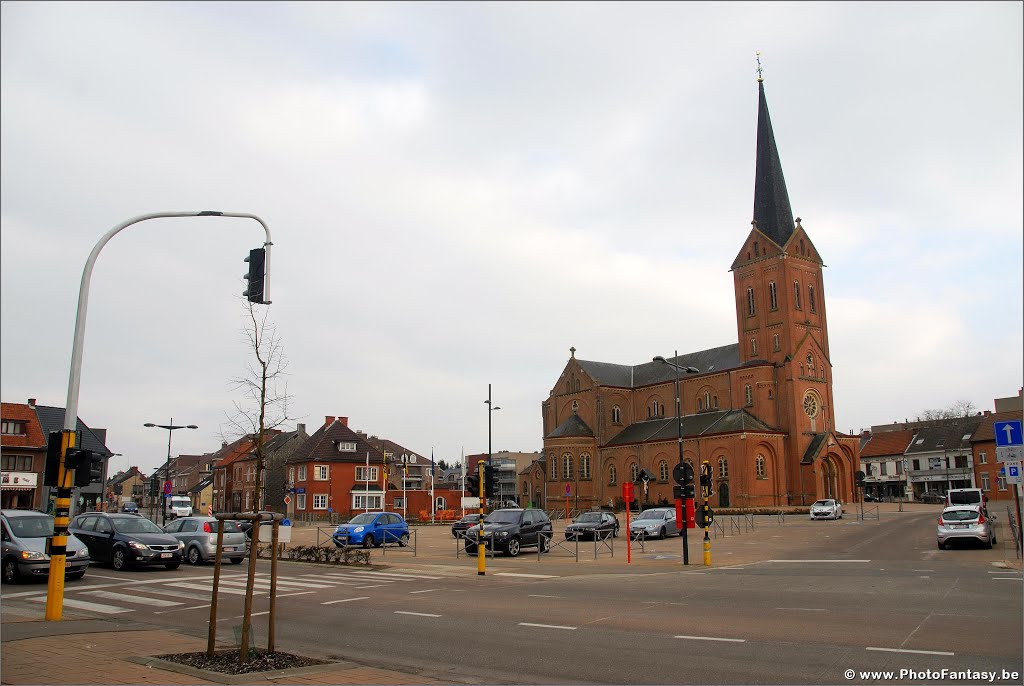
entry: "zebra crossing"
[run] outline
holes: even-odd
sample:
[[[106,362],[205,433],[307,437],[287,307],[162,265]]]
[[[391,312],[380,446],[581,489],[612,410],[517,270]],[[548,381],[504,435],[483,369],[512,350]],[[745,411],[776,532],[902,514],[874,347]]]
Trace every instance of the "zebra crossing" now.
[[[168,611],[209,608],[213,587],[213,575],[169,579],[158,582],[128,582],[119,585],[103,584],[102,589],[85,586],[73,588],[66,586],[63,604],[67,608],[105,615],[117,615],[136,611],[157,610],[156,615]],[[424,574],[362,570],[322,572],[278,577],[276,583],[277,597],[328,592],[332,589],[346,589],[357,590],[386,587],[440,579],[444,577]],[[217,596],[223,601],[226,597],[245,596],[248,579],[244,574],[234,574],[220,577]],[[256,597],[268,598],[272,583],[269,574],[260,572],[254,577],[253,590]],[[44,592],[24,599],[36,603],[46,603],[46,596]]]

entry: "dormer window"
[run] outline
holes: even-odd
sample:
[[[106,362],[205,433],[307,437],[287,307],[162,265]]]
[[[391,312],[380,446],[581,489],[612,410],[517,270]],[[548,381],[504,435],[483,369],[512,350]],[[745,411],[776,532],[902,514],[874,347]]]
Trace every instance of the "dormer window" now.
[[[336,447],[338,452],[356,452],[356,443],[349,441],[342,441],[338,440],[340,441],[336,441]]]

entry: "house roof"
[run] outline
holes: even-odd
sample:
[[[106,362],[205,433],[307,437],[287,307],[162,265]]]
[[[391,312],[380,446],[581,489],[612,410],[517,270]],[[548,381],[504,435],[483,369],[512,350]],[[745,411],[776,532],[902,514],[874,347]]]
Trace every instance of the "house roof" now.
[[[197,484],[188,490],[189,493],[198,493],[211,486],[213,482],[213,478],[212,475],[203,479]]]
[[[903,455],[916,432],[912,429],[887,432],[880,432],[872,434],[861,448],[861,458],[886,456]]]
[[[627,388],[634,388],[675,380],[677,371],[668,364],[652,361],[636,365],[625,365],[577,359],[578,364],[600,385]],[[683,367],[695,367],[702,373],[715,372],[740,367],[738,343],[680,355],[666,359],[674,364]]]
[[[44,435],[63,429],[64,422],[65,408],[36,405],[35,410],[40,425]],[[109,457],[113,453],[106,446],[103,439],[91,430],[78,416],[76,427],[81,443],[75,447],[93,451],[105,457]]]
[[[908,455],[949,450],[970,449],[970,442],[983,417],[966,417],[961,420],[948,422],[940,426],[926,427],[920,428],[905,452]]]
[[[751,415],[743,409],[699,413],[682,417],[682,431],[684,439],[707,435],[726,434],[746,431],[762,433],[776,433],[778,432]],[[667,441],[678,437],[676,417],[669,417],[632,423],[608,442],[608,446],[624,445],[652,441]]]
[[[369,462],[373,464],[383,464],[384,458],[382,451],[370,443],[365,435],[359,434],[340,421],[336,420],[323,426],[315,432],[285,460],[286,464],[315,461],[320,462],[366,462],[369,453]],[[339,452],[338,447],[339,443],[355,443],[355,452]]]
[[[991,442],[995,442],[994,425],[995,421],[1022,420],[1022,413],[1018,410],[1013,411],[992,413],[984,417],[973,435],[972,434],[971,443],[986,441]]]
[[[574,412],[560,425],[546,436],[545,439],[570,437],[595,437],[592,429],[587,425],[585,421]]]
[[[222,446],[219,450],[212,454],[213,461],[215,462],[214,469],[222,469],[226,468],[236,461],[246,456],[252,450],[254,442],[252,436],[247,435],[239,438],[227,445]]]
[[[25,435],[2,435],[2,445],[6,447],[39,448],[46,449],[48,440],[32,407],[26,404],[12,403],[0,403],[0,417],[5,421],[16,421],[25,423]]]

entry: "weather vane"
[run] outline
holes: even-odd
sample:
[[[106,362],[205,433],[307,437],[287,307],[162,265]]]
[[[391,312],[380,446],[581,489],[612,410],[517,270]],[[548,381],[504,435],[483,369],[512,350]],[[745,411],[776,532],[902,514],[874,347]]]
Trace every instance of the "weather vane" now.
[[[757,66],[758,79],[759,83],[763,81],[762,74],[762,69],[760,60],[761,52],[757,51],[756,54],[756,59],[758,67]]]

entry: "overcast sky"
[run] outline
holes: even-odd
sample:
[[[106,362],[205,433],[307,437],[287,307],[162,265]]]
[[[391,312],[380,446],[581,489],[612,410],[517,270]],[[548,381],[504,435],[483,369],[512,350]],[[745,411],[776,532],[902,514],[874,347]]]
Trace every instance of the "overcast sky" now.
[[[312,434],[328,415],[349,416],[351,426],[447,460],[488,450],[487,389],[493,383],[493,449],[540,450],[542,406],[575,345],[580,359],[628,364],[737,342],[731,263],[748,233],[752,216],[757,98],[755,51],[761,51],[766,93],[792,205],[823,258],[838,430],[855,431],[968,399],[981,411],[1022,386],[1022,167],[1022,3],[565,4],[379,3],[17,3],[2,4],[2,204],[2,400],[65,406],[79,283],[88,253],[107,230],[136,215],[167,210],[219,210],[257,214],[269,224],[274,240],[271,313],[289,360],[292,413]],[[252,357],[242,339],[244,256],[264,240],[256,222],[223,218],[150,220],[116,235],[100,254],[91,284],[78,415],[91,426],[107,428],[114,468],[156,468],[166,456],[167,434],[143,423],[198,423],[200,431],[174,431],[173,454],[215,451],[236,394],[229,385]]]

